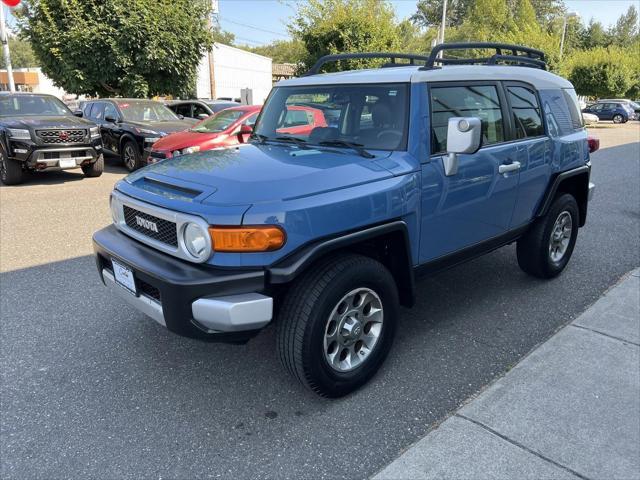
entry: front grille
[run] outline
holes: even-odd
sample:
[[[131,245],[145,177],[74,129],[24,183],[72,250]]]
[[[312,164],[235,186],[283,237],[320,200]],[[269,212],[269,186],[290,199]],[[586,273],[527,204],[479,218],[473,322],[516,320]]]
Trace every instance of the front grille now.
[[[50,130],[36,130],[36,135],[41,139],[43,143],[50,144],[64,144],[85,143],[85,138],[87,133],[85,129],[52,129]]]
[[[159,289],[155,287],[140,279],[137,279],[137,284],[141,293],[143,293],[149,297],[161,303],[161,297]]]
[[[176,223],[156,217],[137,210],[123,204],[123,210],[125,222],[128,227],[148,237],[174,247],[178,247],[177,238],[177,234]]]

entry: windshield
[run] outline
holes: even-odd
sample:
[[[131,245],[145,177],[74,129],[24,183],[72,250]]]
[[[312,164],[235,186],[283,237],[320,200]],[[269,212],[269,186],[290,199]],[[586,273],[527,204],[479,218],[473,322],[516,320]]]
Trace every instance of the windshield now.
[[[178,121],[179,117],[162,104],[150,101],[152,102],[123,102],[118,104],[124,119],[128,121],[139,121],[137,122],[156,121],[162,122],[169,121]]]
[[[12,96],[4,98],[0,97],[0,116],[25,116],[48,115],[54,116],[67,115],[72,115],[71,111],[57,98],[46,96],[18,95],[20,96]]]
[[[245,113],[241,110],[223,110],[200,123],[191,130],[195,132],[208,133],[222,132],[228,128]]]
[[[408,84],[361,84],[359,85],[328,85],[289,87],[282,87],[274,89],[263,109],[260,119],[255,130],[256,135],[262,138],[294,138],[315,145],[330,143],[339,148],[338,142],[345,142],[365,148],[384,150],[402,150],[406,148],[408,113]]]

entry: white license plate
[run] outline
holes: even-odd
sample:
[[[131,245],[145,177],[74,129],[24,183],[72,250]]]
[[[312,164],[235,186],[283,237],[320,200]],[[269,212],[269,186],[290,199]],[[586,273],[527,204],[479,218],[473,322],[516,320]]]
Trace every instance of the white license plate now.
[[[76,160],[72,158],[70,159],[61,159],[59,160],[59,164],[60,168],[64,169],[67,168],[72,168],[76,167]]]
[[[112,259],[112,263],[115,281],[120,285],[133,294],[137,296],[136,286],[133,271],[128,267]]]

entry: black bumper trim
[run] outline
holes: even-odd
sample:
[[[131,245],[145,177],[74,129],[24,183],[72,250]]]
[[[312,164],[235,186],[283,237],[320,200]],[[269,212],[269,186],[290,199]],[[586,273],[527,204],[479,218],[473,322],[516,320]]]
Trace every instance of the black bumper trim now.
[[[158,290],[163,308],[163,312],[167,328],[176,334],[210,341],[243,342],[255,335],[257,331],[251,331],[228,333],[207,333],[192,322],[191,303],[201,297],[212,295],[220,296],[265,291],[265,270],[226,270],[199,264],[193,264],[177,259],[144,245],[122,233],[112,225],[94,233],[93,244],[98,270],[101,274],[103,268],[111,269],[111,258],[118,260],[133,269],[135,277]]]

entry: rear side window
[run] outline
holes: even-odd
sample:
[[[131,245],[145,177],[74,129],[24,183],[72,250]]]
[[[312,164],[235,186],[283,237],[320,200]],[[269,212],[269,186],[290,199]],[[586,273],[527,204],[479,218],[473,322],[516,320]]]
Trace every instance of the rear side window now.
[[[509,101],[512,110],[515,128],[516,139],[521,139],[540,136],[544,135],[544,127],[542,121],[541,112],[536,95],[533,91],[527,88],[518,86],[509,86],[507,89]]]
[[[563,89],[562,92],[568,107],[571,120],[572,126],[575,130],[579,130],[584,127],[583,118],[582,116],[578,98],[574,89]],[[596,109],[599,110],[600,108]]]
[[[102,120],[104,116],[104,103],[102,102],[95,102],[91,108],[90,114],[90,118],[98,120]]]
[[[468,86],[442,87],[431,87],[431,114],[432,143],[431,150],[432,154],[446,151],[448,120],[453,117],[480,117],[482,128],[482,146],[504,142],[504,125],[500,103],[496,86],[490,85],[485,86],[477,85],[470,85]]]

